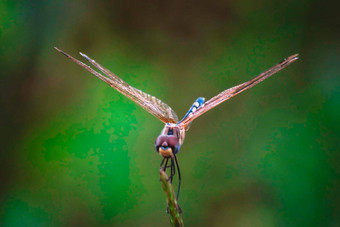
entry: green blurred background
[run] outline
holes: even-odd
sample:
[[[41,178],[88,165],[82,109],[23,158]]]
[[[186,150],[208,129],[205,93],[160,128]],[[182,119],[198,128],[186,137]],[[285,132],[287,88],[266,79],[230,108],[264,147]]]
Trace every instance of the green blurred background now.
[[[182,117],[198,96],[209,98],[223,90],[248,80],[290,55],[300,53],[300,60],[271,78],[214,109],[195,121],[178,156],[182,174],[182,189],[180,199],[184,223],[188,226],[340,226],[340,203],[339,130],[340,92],[339,3],[328,1],[275,1],[271,0],[249,1],[137,1],[0,1],[1,134],[1,179],[0,212],[1,226],[169,226],[165,198],[161,189],[158,170],[161,158],[154,149],[154,142],[163,126],[161,122],[132,102],[54,50],[55,45],[78,58],[81,50],[114,72],[132,85],[165,101]]]

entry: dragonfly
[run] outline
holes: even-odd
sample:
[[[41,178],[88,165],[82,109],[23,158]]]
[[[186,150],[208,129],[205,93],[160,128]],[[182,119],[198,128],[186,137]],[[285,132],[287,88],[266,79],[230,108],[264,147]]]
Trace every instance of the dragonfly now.
[[[201,97],[197,98],[183,118],[179,120],[176,113],[172,109],[171,107],[159,99],[136,88],[128,84],[119,77],[86,55],[80,52],[80,55],[102,73],[100,73],[89,66],[56,47],[53,47],[59,52],[112,87],[113,88],[133,101],[164,123],[165,123],[164,127],[155,142],[155,149],[163,158],[159,167],[165,171],[170,170],[169,182],[172,182],[177,170],[178,180],[178,184],[176,196],[176,200],[178,201],[181,184],[181,176],[180,169],[176,155],[177,155],[184,141],[186,132],[190,127],[191,123],[197,118],[208,111],[214,108],[223,102],[252,87],[268,78],[286,67],[298,59],[298,54],[292,55],[250,80],[238,85],[225,90],[205,102],[205,98]]]

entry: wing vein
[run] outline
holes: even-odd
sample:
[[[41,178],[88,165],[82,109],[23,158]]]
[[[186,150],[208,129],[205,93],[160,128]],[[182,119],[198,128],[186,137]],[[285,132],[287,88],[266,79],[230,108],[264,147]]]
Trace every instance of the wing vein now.
[[[166,104],[159,99],[131,86],[124,81],[113,73],[86,55],[82,53],[79,53],[95,67],[107,76],[105,76],[91,68],[91,67],[76,59],[70,55],[63,51],[55,47],[56,50],[63,54],[71,60],[85,69],[109,85],[113,88],[133,101],[163,122],[166,123],[178,123],[178,118],[175,112]]]
[[[183,126],[187,125],[195,119],[216,106],[238,94],[252,87],[268,78],[279,71],[283,69],[298,59],[298,54],[295,54],[282,61],[276,65],[251,80],[223,91],[206,102],[198,109],[192,114],[190,115],[186,118],[181,121],[180,125],[184,125]]]

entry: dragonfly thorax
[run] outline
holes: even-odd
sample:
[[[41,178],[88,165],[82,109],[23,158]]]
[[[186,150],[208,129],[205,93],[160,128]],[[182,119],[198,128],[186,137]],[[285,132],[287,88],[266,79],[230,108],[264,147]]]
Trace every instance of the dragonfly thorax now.
[[[161,133],[157,138],[155,143],[155,147],[157,151],[161,156],[166,157],[171,157],[179,152],[181,146],[184,140],[185,132],[185,130],[181,128],[176,124],[166,124],[163,129]]]

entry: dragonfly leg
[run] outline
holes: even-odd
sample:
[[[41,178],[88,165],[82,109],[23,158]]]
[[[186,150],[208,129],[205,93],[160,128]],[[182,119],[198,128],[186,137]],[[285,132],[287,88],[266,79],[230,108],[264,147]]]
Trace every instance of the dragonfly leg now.
[[[173,177],[173,160],[171,157],[171,163],[169,167],[170,167],[170,175],[169,180],[170,178],[170,183],[172,183]]]
[[[178,200],[179,196],[180,189],[181,183],[181,176],[179,167],[177,159],[175,155],[174,154],[172,158],[171,156],[170,165],[168,165],[168,164],[170,157],[164,157],[161,163],[160,168],[164,171],[166,172],[167,169],[170,168],[170,175],[168,180],[172,185],[173,177],[175,176],[176,172],[176,167],[177,169],[179,182],[178,180],[178,187],[176,196],[176,200]],[[177,210],[178,209],[181,214],[181,209],[178,204]],[[169,213],[169,206],[167,209],[167,213]]]
[[[181,175],[179,165],[175,154],[174,156],[175,164],[177,168],[178,176],[178,188],[176,198],[177,202],[178,200],[180,191],[181,183]]]
[[[169,158],[168,157],[164,157],[160,165],[160,168],[164,170],[162,171],[167,171],[165,170],[169,167],[168,164]]]
[[[162,168],[165,160],[167,158],[164,157],[160,165],[160,168]]]
[[[163,167],[163,171],[166,171],[167,167],[168,168],[167,164],[168,165],[169,158],[165,158],[165,163]]]
[[[170,175],[169,179],[172,184],[173,177],[174,177],[176,173],[176,169],[177,169],[178,175],[178,185],[176,197],[176,200],[178,200],[180,191],[181,183],[181,177],[180,168],[177,159],[176,155],[173,155],[173,157],[171,157],[171,162],[169,166],[168,163],[170,158],[168,157],[164,157],[161,163],[160,168],[164,170],[162,171],[166,171],[170,166]]]
[[[171,166],[170,173],[170,181],[172,184],[173,178],[175,176],[176,170],[175,162],[173,156],[171,159],[171,163],[170,168]]]

